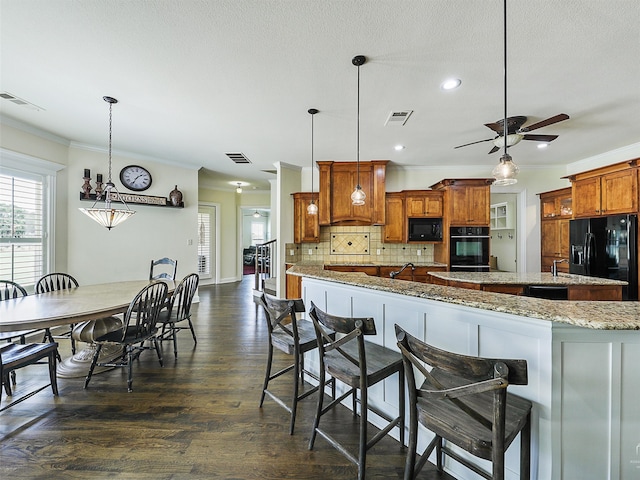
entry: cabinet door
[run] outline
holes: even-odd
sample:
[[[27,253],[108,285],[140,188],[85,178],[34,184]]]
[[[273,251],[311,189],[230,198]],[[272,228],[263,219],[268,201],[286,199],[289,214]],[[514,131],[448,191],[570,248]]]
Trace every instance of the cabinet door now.
[[[633,213],[638,211],[638,182],[636,170],[634,169],[604,175],[601,180],[601,213],[605,215],[609,215],[625,213]]]
[[[450,214],[450,225],[466,225],[470,218],[470,213],[468,209],[467,188],[459,187],[449,187],[448,197],[449,201],[448,210]]]
[[[406,213],[407,217],[420,217],[424,216],[426,208],[425,206],[426,200],[425,196],[419,195],[407,195],[406,200]]]
[[[403,243],[405,238],[406,230],[404,219],[404,202],[402,196],[387,195],[386,200],[386,223],[383,229],[383,237],[385,243]]]
[[[469,202],[467,209],[468,209],[469,217],[467,224],[482,225],[489,225],[490,221],[490,214],[489,210],[490,204],[490,187],[467,187],[468,193],[467,197]]]
[[[559,257],[561,253],[558,247],[559,243],[558,238],[559,234],[556,221],[551,220],[541,222],[541,255],[544,257]]]
[[[372,203],[373,199],[372,180],[372,173],[370,168],[361,167],[358,175],[356,166],[339,165],[334,167],[332,174],[332,191],[331,222],[350,221],[372,222]],[[353,206],[351,200],[351,195],[358,183],[358,177],[360,185],[367,197],[363,206]]]
[[[601,184],[600,177],[593,177],[574,181],[573,187],[573,193],[572,197],[574,217],[590,217],[600,215],[601,189]]]
[[[307,212],[307,207],[310,202],[312,197],[312,193],[298,193],[293,194],[294,200],[294,243],[319,243],[320,237],[318,215],[309,215]],[[317,197],[315,194],[314,197],[317,202]]]
[[[557,241],[559,242],[558,248],[560,253],[560,258],[567,260],[567,262],[563,266],[568,273],[569,266],[568,262],[570,253],[570,219],[563,219],[561,220],[557,220],[555,221],[558,225]]]

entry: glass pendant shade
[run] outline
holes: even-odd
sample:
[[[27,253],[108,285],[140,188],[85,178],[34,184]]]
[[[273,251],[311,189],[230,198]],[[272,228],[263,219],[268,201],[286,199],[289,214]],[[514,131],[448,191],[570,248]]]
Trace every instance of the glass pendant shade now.
[[[512,160],[511,155],[506,154],[500,158],[500,163],[493,169],[492,174],[495,179],[493,185],[500,186],[505,186],[517,183],[516,177],[519,171],[518,167]]]
[[[318,213],[318,207],[316,203],[312,200],[311,201],[307,207],[307,213],[310,215],[317,215]]]
[[[351,195],[352,205],[358,206],[366,204],[365,203],[366,195],[364,191],[362,189],[360,185],[357,185],[354,191]]]
[[[98,198],[91,208],[79,208],[80,211],[95,221],[109,230],[123,222],[135,214],[135,211],[129,209],[125,202],[121,198],[119,193],[112,182],[108,182],[105,187],[105,204],[104,208],[96,208],[96,204],[99,202]],[[112,208],[111,204],[112,190],[114,190],[118,201],[122,202],[127,209],[118,209]]]
[[[105,96],[102,99],[109,104],[109,132],[108,155],[108,179],[105,185],[104,194],[104,208],[97,208],[97,204],[102,200],[102,193],[97,192],[95,201],[91,208],[79,208],[80,211],[95,221],[109,230],[125,221],[136,213],[131,210],[121,196],[111,179],[112,167],[112,106],[119,101],[113,97]],[[112,208],[112,199],[122,203],[125,209],[120,209]]]

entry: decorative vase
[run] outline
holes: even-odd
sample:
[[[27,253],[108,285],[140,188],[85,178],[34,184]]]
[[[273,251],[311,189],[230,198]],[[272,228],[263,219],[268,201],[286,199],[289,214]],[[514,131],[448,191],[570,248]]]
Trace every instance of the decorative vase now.
[[[183,196],[182,192],[177,189],[177,185],[175,185],[175,189],[170,192],[169,197],[170,201],[173,206],[181,206],[183,201]]]

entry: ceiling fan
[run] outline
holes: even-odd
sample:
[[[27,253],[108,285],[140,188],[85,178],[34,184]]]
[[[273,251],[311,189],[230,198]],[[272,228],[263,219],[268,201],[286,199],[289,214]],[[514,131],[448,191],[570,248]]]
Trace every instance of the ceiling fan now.
[[[528,140],[548,143],[556,139],[558,135],[529,134],[528,132],[569,119],[570,117],[566,114],[562,113],[527,126],[523,126],[527,120],[527,116],[515,116],[507,118],[506,146],[510,147],[517,144],[522,140]],[[505,146],[504,125],[504,118],[492,123],[488,123],[484,125],[498,134],[496,137],[477,141],[457,146],[453,148],[460,148],[479,143],[494,141],[494,147],[487,153],[491,154],[496,152]]]

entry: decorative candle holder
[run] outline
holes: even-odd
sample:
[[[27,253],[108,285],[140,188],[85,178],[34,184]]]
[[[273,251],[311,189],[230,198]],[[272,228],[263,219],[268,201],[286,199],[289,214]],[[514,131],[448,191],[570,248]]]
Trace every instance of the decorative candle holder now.
[[[86,176],[84,178],[83,176],[84,183],[81,188],[84,193],[84,198],[86,199],[90,199],[90,193],[92,189],[90,182],[91,178]]]

